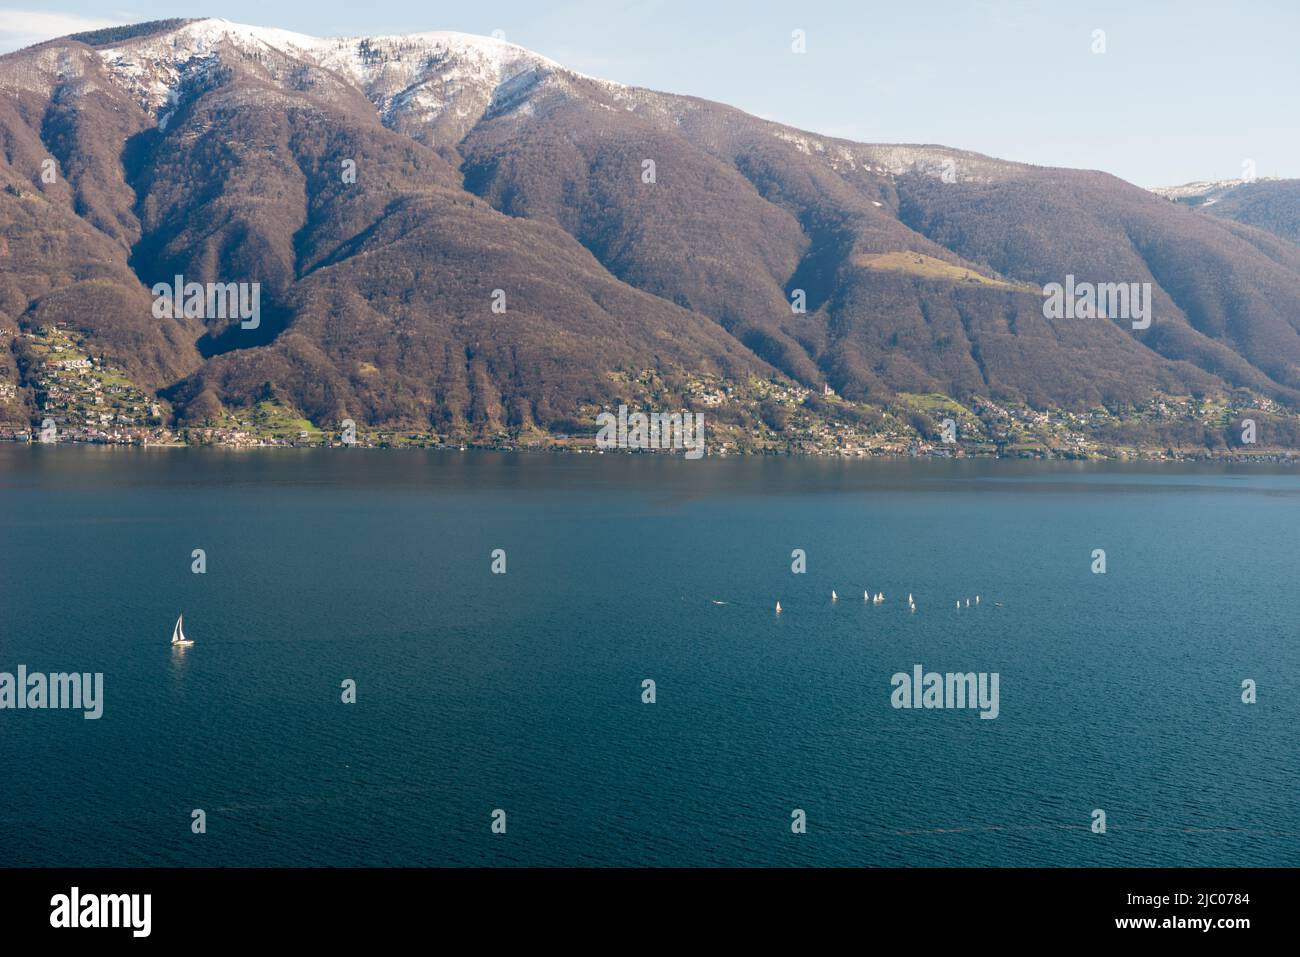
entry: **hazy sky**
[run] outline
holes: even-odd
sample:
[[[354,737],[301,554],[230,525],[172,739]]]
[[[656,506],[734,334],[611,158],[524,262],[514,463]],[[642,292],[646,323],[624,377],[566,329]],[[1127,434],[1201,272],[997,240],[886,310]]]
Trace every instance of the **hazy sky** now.
[[[502,29],[507,39],[598,77],[716,100],[802,128],[869,142],[937,143],[1031,163],[1103,169],[1143,186],[1240,177],[1244,160],[1253,160],[1259,176],[1300,177],[1300,58],[1294,48],[1300,29],[1300,1],[1244,2],[1043,2],[915,0],[832,2],[599,0],[547,3],[536,0],[477,0],[440,4],[410,0],[201,0],[124,0],[121,8],[75,0],[44,0],[45,10],[0,9],[0,50],[93,26],[181,16],[214,16],[322,36],[403,33],[443,29],[485,34]],[[791,53],[791,33],[805,31],[807,53]],[[1105,53],[1092,53],[1095,30],[1105,31]]]

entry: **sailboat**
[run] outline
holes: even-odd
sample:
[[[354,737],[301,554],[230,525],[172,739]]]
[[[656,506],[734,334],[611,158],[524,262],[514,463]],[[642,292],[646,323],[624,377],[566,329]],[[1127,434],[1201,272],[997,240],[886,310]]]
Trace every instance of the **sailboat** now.
[[[835,590],[832,590],[832,600],[833,602],[838,601],[838,597]]]
[[[174,627],[171,643],[172,647],[187,647],[193,645],[194,641],[185,637],[183,630],[183,613],[178,619]]]
[[[781,605],[779,601],[777,601],[775,609],[776,614],[780,614],[782,610]]]

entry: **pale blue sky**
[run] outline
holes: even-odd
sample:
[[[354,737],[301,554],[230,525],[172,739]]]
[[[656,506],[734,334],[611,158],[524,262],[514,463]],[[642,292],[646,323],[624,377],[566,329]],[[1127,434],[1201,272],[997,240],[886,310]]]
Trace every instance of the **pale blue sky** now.
[[[121,4],[44,0],[41,14],[22,14],[23,0],[0,10],[0,49],[80,28],[74,17],[119,23],[179,16],[215,16],[322,36],[403,33],[443,29],[485,34],[499,28],[511,40],[593,76],[726,102],[751,112],[810,130],[871,142],[938,143],[1031,163],[1102,169],[1144,186],[1240,177],[1244,159],[1254,159],[1259,176],[1300,177],[1300,60],[1295,47],[1300,31],[1300,1],[1252,0],[1245,2],[1014,2],[1010,0],[854,2],[620,0],[477,0],[442,4],[404,0],[120,0]],[[808,52],[798,56],[789,49],[794,28],[806,31]],[[1105,30],[1106,53],[1090,52],[1096,29]]]

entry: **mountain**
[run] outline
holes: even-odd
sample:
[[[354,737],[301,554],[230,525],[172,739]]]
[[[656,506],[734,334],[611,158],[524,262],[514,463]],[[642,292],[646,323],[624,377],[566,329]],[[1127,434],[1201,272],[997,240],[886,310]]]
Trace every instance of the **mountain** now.
[[[1256,179],[1190,183],[1179,187],[1159,188],[1152,191],[1166,198],[1220,218],[1262,229],[1289,241],[1300,243],[1300,180],[1272,179]]]
[[[1206,215],[1102,173],[1033,167],[943,147],[870,145],[824,137],[752,117],[725,105],[592,79],[508,42],[452,33],[333,40],[209,19],[161,21],[67,37],[0,57],[0,325],[32,330],[64,320],[82,332],[88,352],[166,401],[177,425],[220,422],[270,402],[325,428],[351,417],[367,429],[423,431],[458,438],[594,431],[594,414],[622,401],[675,409],[711,394],[714,417],[745,435],[788,427],[780,395],[826,420],[882,421],[927,434],[934,425],[911,397],[946,396],[964,409],[1133,410],[1166,395],[1290,410],[1300,406],[1300,247],[1253,226]],[[225,317],[156,318],[151,288],[178,275],[200,283],[259,283],[261,310],[257,329]],[[1044,285],[1077,282],[1151,284],[1153,323],[1140,331],[1127,319],[1045,318]],[[17,366],[30,384],[37,365],[14,338]]]

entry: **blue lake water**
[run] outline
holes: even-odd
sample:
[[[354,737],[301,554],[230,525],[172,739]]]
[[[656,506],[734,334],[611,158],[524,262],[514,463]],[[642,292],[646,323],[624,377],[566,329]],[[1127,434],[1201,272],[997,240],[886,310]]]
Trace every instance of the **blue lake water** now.
[[[0,446],[0,670],[104,672],[104,717],[90,722],[74,711],[0,710],[0,865],[1300,865],[1300,603],[1295,586],[1300,474],[1281,467],[743,459],[342,450],[222,451]],[[919,664],[938,672],[998,672],[1000,713],[892,708],[890,676]],[[167,643],[179,612],[194,647],[174,653]],[[807,551],[807,574],[791,574],[792,549]],[[357,704],[341,703],[341,681],[357,681]],[[507,574],[490,573],[494,548],[506,550]],[[190,833],[194,808],[207,812],[207,834]],[[1107,574],[1091,573],[1093,549],[1106,549]],[[791,833],[792,810],[807,812],[807,834]],[[206,550],[207,574],[191,573],[193,549]],[[1257,682],[1258,704],[1242,703],[1242,680]],[[1093,809],[1107,813],[1106,834],[1090,831]],[[496,808],[507,812],[506,834],[490,831]],[[641,702],[645,678],[656,682],[656,703]],[[884,604],[864,604],[863,589],[885,593]]]

